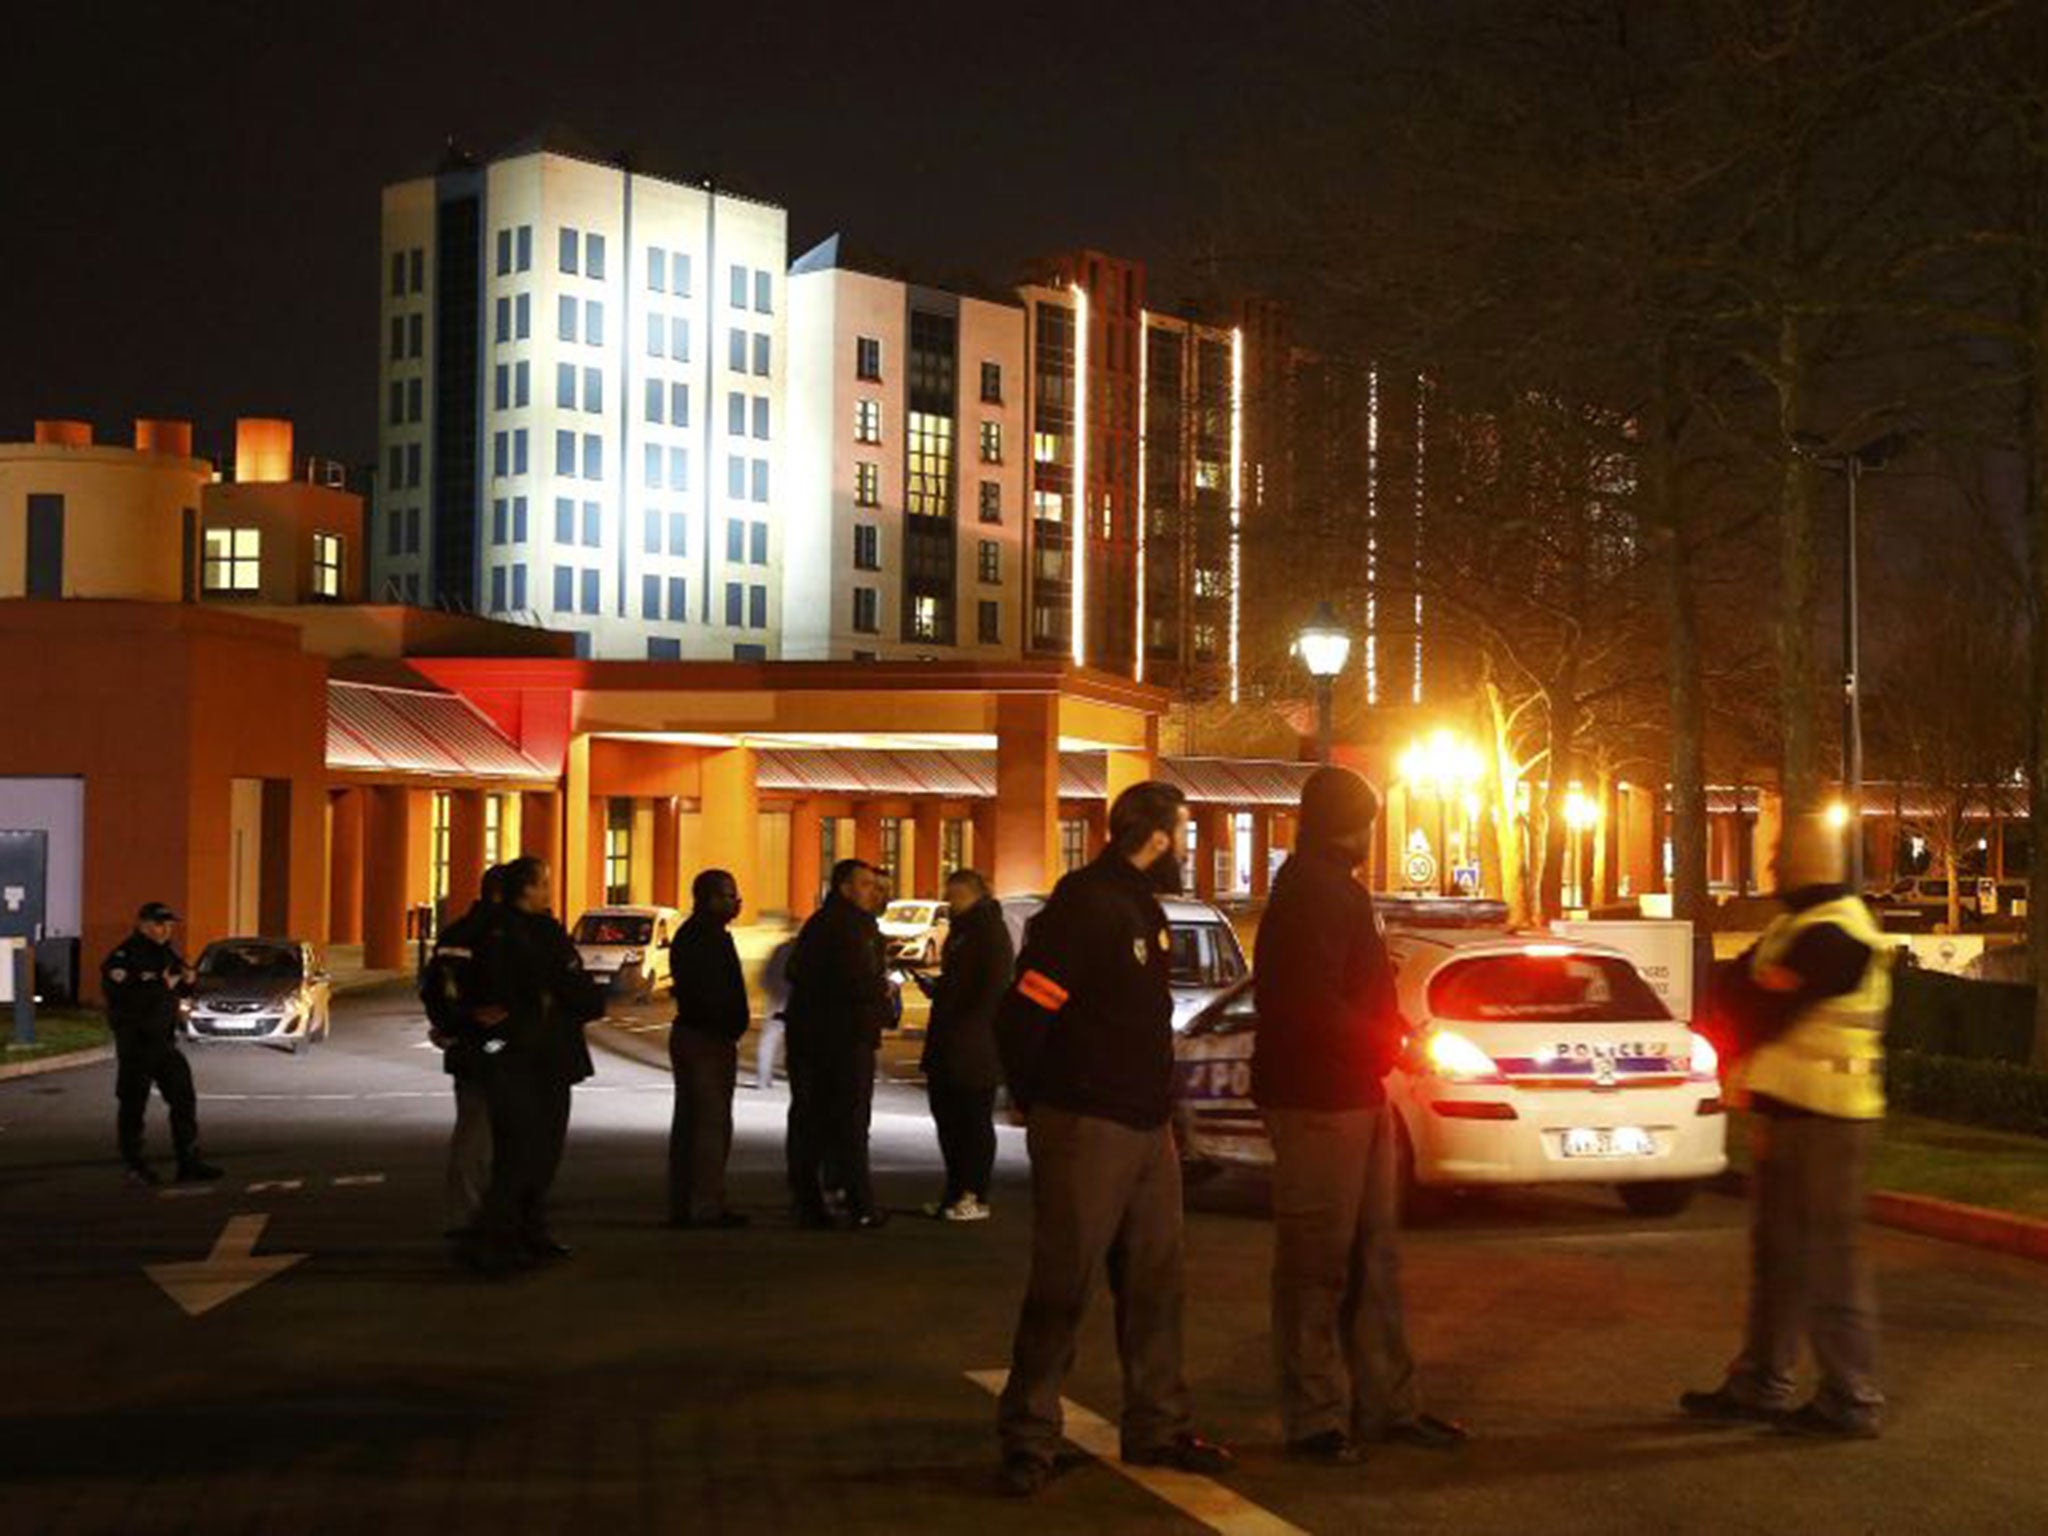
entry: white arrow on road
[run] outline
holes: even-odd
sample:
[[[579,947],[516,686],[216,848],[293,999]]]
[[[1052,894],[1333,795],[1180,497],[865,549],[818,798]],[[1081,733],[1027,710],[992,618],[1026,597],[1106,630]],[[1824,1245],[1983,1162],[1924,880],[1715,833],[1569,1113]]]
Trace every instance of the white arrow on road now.
[[[199,1316],[299,1263],[307,1254],[276,1254],[256,1256],[253,1251],[269,1219],[267,1214],[240,1214],[231,1216],[209,1255],[204,1260],[143,1266],[146,1273],[190,1316]]]

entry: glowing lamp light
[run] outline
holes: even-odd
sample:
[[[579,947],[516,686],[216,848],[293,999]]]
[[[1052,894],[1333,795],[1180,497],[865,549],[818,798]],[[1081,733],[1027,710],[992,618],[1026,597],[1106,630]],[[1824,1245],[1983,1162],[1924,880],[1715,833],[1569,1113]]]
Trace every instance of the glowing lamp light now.
[[[1332,678],[1341,673],[1348,659],[1352,642],[1350,636],[1337,621],[1327,604],[1321,604],[1296,639],[1295,651],[1311,675],[1317,678]]]
[[[1434,784],[1442,794],[1455,793],[1462,785],[1478,781],[1483,767],[1479,753],[1467,744],[1460,741],[1447,730],[1440,729],[1425,740],[1415,744],[1403,755],[1400,765],[1402,776],[1411,783]]]
[[[1577,831],[1583,831],[1597,824],[1600,819],[1600,807],[1574,785],[1567,792],[1564,808],[1564,816],[1567,826]]]
[[[1425,1049],[1432,1073],[1447,1080],[1461,1082],[1497,1082],[1501,1080],[1498,1066],[1488,1053],[1467,1037],[1454,1031],[1438,1029],[1429,1034]]]
[[[1694,1033],[1691,1040],[1690,1071],[1694,1079],[1711,1080],[1718,1078],[1720,1064],[1717,1050],[1705,1036]]]
[[[1850,819],[1850,809],[1843,801],[1837,800],[1827,806],[1823,814],[1827,825],[1835,831],[1841,831],[1848,826]]]

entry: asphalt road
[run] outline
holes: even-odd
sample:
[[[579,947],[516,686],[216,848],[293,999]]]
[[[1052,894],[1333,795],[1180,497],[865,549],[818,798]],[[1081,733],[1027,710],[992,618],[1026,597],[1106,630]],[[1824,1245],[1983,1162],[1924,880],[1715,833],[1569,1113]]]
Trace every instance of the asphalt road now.
[[[1027,1201],[1019,1133],[1005,1130],[993,1223],[955,1229],[909,1217],[868,1235],[797,1232],[781,1217],[781,1090],[740,1092],[735,1190],[758,1224],[740,1233],[674,1233],[660,1226],[668,1083],[661,1068],[608,1051],[577,1101],[556,1226],[578,1255],[553,1269],[494,1285],[452,1271],[438,1236],[448,1089],[402,995],[388,989],[339,1002],[332,1043],[300,1059],[239,1047],[195,1051],[207,1147],[230,1177],[200,1194],[125,1188],[111,1157],[111,1067],[0,1083],[0,1530],[7,1532],[836,1532],[1201,1532],[1203,1523],[1103,1463],[1084,1458],[1032,1506],[994,1494],[990,1397],[968,1374],[1002,1366],[1024,1263]],[[1265,1320],[1270,1237],[1255,1184],[1224,1182],[1191,1195],[1188,1369],[1203,1427],[1240,1447],[1240,1468],[1195,1499],[1234,1531],[2038,1531],[2048,1527],[2048,1269],[1876,1230],[1896,1421],[1880,1444],[1815,1445],[1685,1424],[1670,1409],[1680,1386],[1712,1383],[1732,1341],[1745,1270],[1739,1204],[1711,1196],[1677,1222],[1641,1222],[1599,1195],[1521,1194],[1467,1203],[1407,1243],[1410,1322],[1431,1406],[1469,1421],[1477,1438],[1458,1454],[1389,1449],[1355,1470],[1303,1469],[1278,1457]],[[904,1211],[934,1194],[936,1153],[901,1046],[877,1102],[877,1165],[884,1199]],[[263,1256],[305,1256],[193,1317],[144,1270],[203,1259],[225,1235]],[[1113,1419],[1118,1394],[1106,1303],[1092,1320],[1069,1398]],[[626,1048],[657,1056],[658,1032],[626,1032]],[[192,1301],[192,1274],[161,1271]]]

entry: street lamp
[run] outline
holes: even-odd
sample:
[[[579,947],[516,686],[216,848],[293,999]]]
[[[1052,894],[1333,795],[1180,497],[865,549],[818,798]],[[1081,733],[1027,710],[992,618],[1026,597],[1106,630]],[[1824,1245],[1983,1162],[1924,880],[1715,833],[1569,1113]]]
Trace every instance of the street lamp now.
[[[1308,624],[1299,632],[1294,649],[1315,682],[1317,711],[1318,761],[1325,765],[1331,761],[1333,730],[1333,681],[1346,665],[1351,645],[1351,638],[1338,622],[1327,603],[1318,605]]]
[[[1400,766],[1403,777],[1412,787],[1424,783],[1431,787],[1437,806],[1437,853],[1439,894],[1448,895],[1451,890],[1447,837],[1447,803],[1465,787],[1478,781],[1482,767],[1478,752],[1452,735],[1448,730],[1438,729],[1425,740],[1415,743],[1403,756]]]
[[[1913,432],[1894,429],[1850,450],[1826,450],[1807,434],[1793,434],[1793,451],[1823,469],[1842,474],[1847,486],[1844,521],[1842,680],[1843,695],[1842,766],[1844,825],[1851,828],[1847,836],[1848,882],[1852,891],[1860,892],[1863,884],[1863,842],[1861,816],[1863,758],[1860,701],[1860,645],[1858,553],[1858,489],[1863,472],[1881,468],[1912,444]]]

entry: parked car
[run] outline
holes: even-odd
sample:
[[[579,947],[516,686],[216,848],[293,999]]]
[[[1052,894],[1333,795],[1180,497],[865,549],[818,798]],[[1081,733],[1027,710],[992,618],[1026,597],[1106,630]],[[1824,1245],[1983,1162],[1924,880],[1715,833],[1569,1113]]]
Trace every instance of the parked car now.
[[[927,967],[937,964],[949,927],[950,910],[944,901],[919,899],[899,899],[888,903],[879,919],[879,927],[884,940],[887,959],[893,964]]]
[[[326,1040],[330,1029],[331,984],[328,974],[319,968],[312,946],[299,940],[249,937],[218,940],[205,946],[196,965],[197,979],[192,995],[181,1003],[183,1036],[195,1042],[251,1042],[301,1052],[310,1042]]]
[[[1399,1121],[1405,1175],[1411,1187],[1438,1188],[1490,1184],[1613,1183],[1626,1207],[1640,1215],[1672,1215],[1686,1208],[1700,1182],[1724,1170],[1726,1125],[1714,1048],[1670,1014],[1627,957],[1605,946],[1495,928],[1394,928],[1388,938],[1408,1041],[1386,1087]],[[1201,1009],[1177,1042],[1177,1117],[1184,1154],[1198,1165],[1269,1165],[1273,1156],[1263,1121],[1251,1097],[1251,1059],[1258,1026],[1255,995],[1247,978]]]
[[[1222,910],[1206,902],[1184,898],[1164,898],[1161,903],[1168,921],[1174,1007],[1173,1026],[1177,1034],[1185,1029],[1197,1014],[1250,973],[1235,930]],[[999,899],[1014,946],[1021,952],[1028,924],[1045,903],[1041,895],[1011,895]]]
[[[612,992],[628,994],[642,1001],[650,1000],[661,986],[669,984],[669,946],[682,915],[674,908],[662,906],[608,906],[587,910],[578,920],[572,934],[586,971]]]

